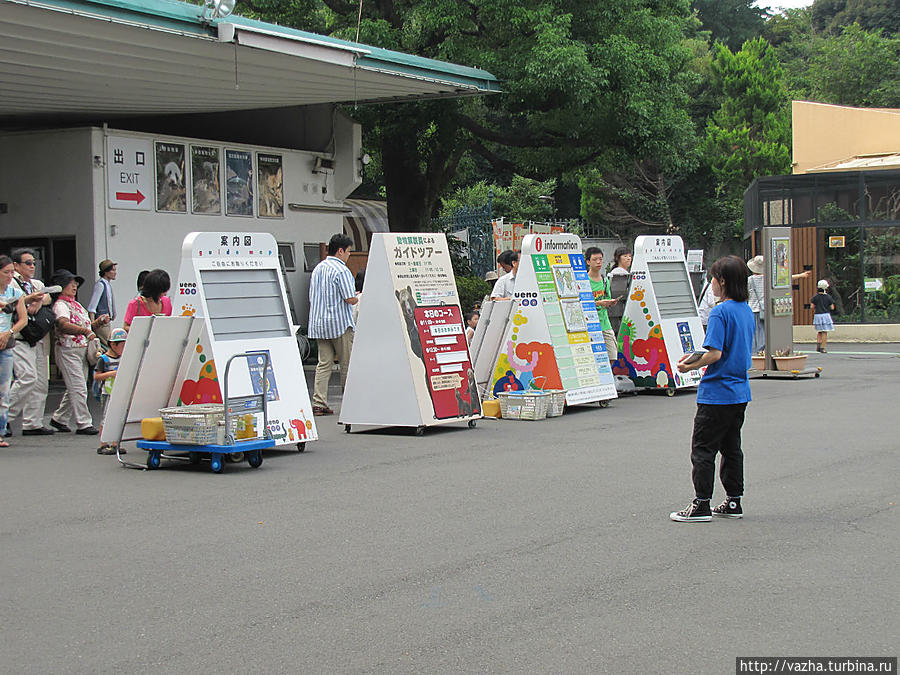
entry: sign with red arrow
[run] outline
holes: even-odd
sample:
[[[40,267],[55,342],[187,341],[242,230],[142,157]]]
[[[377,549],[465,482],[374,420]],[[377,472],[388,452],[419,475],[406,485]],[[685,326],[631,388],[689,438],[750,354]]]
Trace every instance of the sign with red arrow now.
[[[109,208],[152,211],[152,202],[147,197],[153,191],[153,157],[152,142],[147,139],[119,136],[107,136],[106,165]]]

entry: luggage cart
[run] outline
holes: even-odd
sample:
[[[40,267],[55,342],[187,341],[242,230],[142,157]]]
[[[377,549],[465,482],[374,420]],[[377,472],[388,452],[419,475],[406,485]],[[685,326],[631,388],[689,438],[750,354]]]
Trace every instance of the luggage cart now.
[[[223,391],[224,437],[219,439],[217,415],[197,406],[181,406],[185,413],[190,413],[192,408],[198,411],[193,417],[207,417],[176,432],[177,441],[156,441],[138,440],[135,446],[148,452],[146,469],[159,469],[162,459],[181,461],[198,464],[205,456],[209,456],[212,472],[219,473],[223,472],[226,456],[240,462],[239,456],[245,457],[252,468],[258,468],[263,462],[262,449],[274,447],[275,443],[268,426],[266,374],[269,366],[269,357],[267,351],[249,351],[232,355],[226,362]],[[237,358],[252,359],[263,355],[264,361],[261,376],[260,394],[236,397],[229,396],[229,374],[232,361]],[[253,414],[262,412],[263,422],[263,437],[244,440],[235,438],[236,415]],[[174,451],[188,454],[175,455],[167,454]],[[167,438],[170,429],[167,425]]]

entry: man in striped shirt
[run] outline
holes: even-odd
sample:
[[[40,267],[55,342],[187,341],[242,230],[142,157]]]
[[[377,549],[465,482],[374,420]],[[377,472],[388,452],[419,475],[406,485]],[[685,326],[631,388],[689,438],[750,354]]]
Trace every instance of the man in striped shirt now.
[[[312,272],[309,291],[310,311],[308,336],[317,340],[318,356],[313,395],[313,413],[318,416],[334,414],[328,404],[328,385],[336,357],[340,365],[342,390],[345,384],[354,331],[352,306],[358,302],[353,275],[345,264],[350,256],[352,240],[344,234],[334,234],[328,243],[328,256],[318,264]]]

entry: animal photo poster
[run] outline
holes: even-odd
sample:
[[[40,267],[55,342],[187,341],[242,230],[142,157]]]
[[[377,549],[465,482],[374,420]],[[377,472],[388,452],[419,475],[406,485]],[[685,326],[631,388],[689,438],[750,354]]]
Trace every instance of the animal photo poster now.
[[[185,145],[165,142],[155,142],[156,166],[156,207],[158,212],[167,212],[186,213],[185,150]]]
[[[192,210],[193,214],[208,214],[219,215],[221,211],[220,188],[220,152],[219,148],[207,146],[191,145]]]
[[[404,235],[384,234],[384,238],[397,306],[403,321],[413,372],[423,417],[443,420],[480,415],[480,403],[465,335],[461,311],[445,235],[440,234]],[[425,401],[432,410],[423,410]]]
[[[783,238],[774,238],[771,240],[772,252],[771,262],[772,266],[772,287],[777,288],[791,286],[790,257],[790,239],[786,237]]]
[[[253,216],[253,165],[251,152],[226,148],[226,216]]]
[[[259,217],[268,218],[283,218],[283,161],[281,155],[262,153],[257,153],[258,211]]]

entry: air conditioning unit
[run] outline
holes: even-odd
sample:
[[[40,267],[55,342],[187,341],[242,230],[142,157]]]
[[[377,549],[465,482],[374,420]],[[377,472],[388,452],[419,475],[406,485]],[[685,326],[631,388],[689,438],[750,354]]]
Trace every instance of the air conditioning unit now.
[[[334,160],[320,157],[316,157],[312,173],[333,174],[334,172]]]

